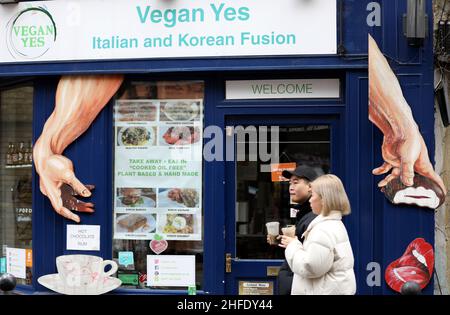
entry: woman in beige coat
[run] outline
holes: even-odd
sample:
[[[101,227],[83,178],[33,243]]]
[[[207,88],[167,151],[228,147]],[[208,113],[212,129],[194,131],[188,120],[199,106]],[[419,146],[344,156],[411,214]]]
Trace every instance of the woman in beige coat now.
[[[303,244],[295,237],[282,236],[280,247],[286,247],[285,254],[288,263],[294,273],[293,284],[291,294],[313,295],[351,295],[356,293],[356,283],[354,271],[354,259],[352,249],[346,229],[342,221],[342,216],[350,214],[350,204],[341,180],[333,174],[321,176],[312,182],[312,196],[310,200],[312,211],[318,215],[310,224],[304,235],[305,239]]]

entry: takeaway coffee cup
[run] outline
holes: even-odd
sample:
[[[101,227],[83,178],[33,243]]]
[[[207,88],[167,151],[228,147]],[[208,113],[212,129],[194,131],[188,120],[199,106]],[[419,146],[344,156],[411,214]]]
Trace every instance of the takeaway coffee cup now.
[[[281,229],[283,235],[285,235],[291,237],[295,237],[295,233],[296,229],[295,225],[287,225]]]
[[[85,288],[101,286],[106,279],[118,270],[118,266],[116,262],[109,260],[103,260],[101,257],[89,255],[64,255],[56,258],[56,263],[59,276],[63,286]],[[104,271],[106,266],[111,265],[111,269],[107,272]]]
[[[279,234],[279,222],[267,222],[266,225],[269,238],[269,244],[271,245],[275,245],[279,244],[279,240],[277,240],[277,238]]]

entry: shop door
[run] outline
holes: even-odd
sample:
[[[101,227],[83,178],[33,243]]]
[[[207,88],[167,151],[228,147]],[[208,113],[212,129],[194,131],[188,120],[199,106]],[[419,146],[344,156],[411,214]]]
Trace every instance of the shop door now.
[[[279,181],[279,175],[270,171],[276,166],[291,166],[302,164],[308,165],[319,175],[332,172],[339,175],[340,152],[338,119],[331,117],[326,118],[304,117],[283,117],[251,118],[241,117],[227,118],[226,125],[227,151],[225,196],[226,200],[225,213],[225,260],[226,264],[225,289],[227,294],[250,294],[265,295],[278,294],[277,274],[284,259],[284,248],[269,245],[266,240],[266,222],[279,221],[281,227],[295,223],[295,210],[291,209],[291,202],[289,192],[289,181]],[[230,156],[234,156],[234,160],[230,161]]]

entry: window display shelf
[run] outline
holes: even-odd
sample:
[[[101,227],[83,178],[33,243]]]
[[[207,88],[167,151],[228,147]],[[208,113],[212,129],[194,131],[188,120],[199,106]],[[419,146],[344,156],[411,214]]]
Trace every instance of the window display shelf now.
[[[32,164],[25,164],[21,165],[6,165],[5,167],[6,169],[19,168],[31,168],[32,166]]]

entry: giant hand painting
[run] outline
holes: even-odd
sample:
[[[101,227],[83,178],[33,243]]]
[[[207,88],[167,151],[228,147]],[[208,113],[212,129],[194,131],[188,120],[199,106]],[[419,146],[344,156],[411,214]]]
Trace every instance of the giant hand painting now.
[[[93,186],[85,185],[78,180],[74,173],[72,161],[62,155],[64,150],[68,146],[86,131],[99,113],[119,88],[123,80],[123,75],[96,75],[94,76],[65,76],[60,79],[56,93],[55,109],[46,122],[41,135],[34,145],[33,155],[36,171],[39,175],[41,192],[48,197],[55,211],[65,217],[76,222],[80,222],[80,217],[71,211],[88,212],[93,212],[94,204],[81,202],[74,196],[90,197]]]
[[[393,204],[410,204],[422,207],[437,208],[445,201],[446,189],[441,178],[434,170],[429,158],[427,147],[412,114],[411,109],[403,95],[400,85],[396,77],[374,39],[369,34],[369,118],[383,133],[382,155],[384,162],[381,166],[373,170],[374,175],[388,174],[378,185]]]

